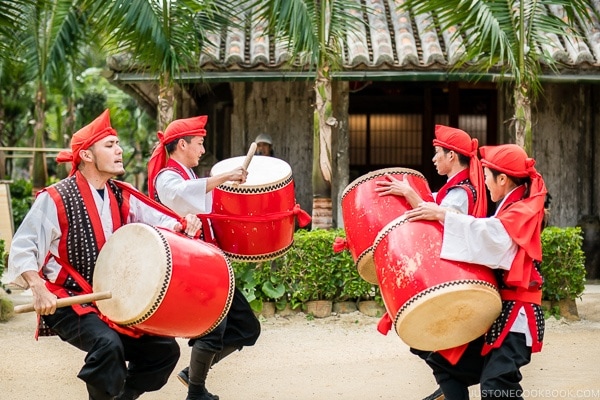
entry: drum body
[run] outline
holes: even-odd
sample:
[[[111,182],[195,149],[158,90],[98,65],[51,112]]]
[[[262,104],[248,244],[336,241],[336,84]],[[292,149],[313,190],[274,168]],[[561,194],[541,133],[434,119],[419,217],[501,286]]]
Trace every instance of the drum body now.
[[[113,298],[97,302],[100,312],[119,325],[130,326],[149,334],[173,337],[197,337],[210,332],[224,319],[231,305],[235,286],[233,270],[221,250],[215,246],[199,240],[194,240],[169,230],[138,223],[133,223],[124,226],[114,232],[99,253],[93,276],[93,292],[110,291]]]
[[[380,230],[388,223],[401,215],[411,207],[407,200],[402,196],[391,195],[381,196],[375,191],[377,187],[377,181],[386,180],[385,176],[389,175],[399,180],[407,180],[412,188],[417,192],[424,201],[434,201],[427,182],[423,175],[417,171],[405,168],[388,168],[371,172],[355,180],[346,187],[342,195],[341,205],[347,244],[349,250],[355,262],[359,274],[364,280],[377,285],[377,276],[373,259],[373,243]]]
[[[265,261],[276,258],[286,253],[292,247],[295,224],[295,217],[293,211],[296,204],[291,167],[285,161],[272,157],[255,155],[248,166],[248,175],[245,184],[229,182],[220,185],[213,190],[213,201],[212,212],[220,218],[211,218],[211,222],[216,239],[224,253],[234,261],[253,262]],[[243,164],[245,157],[236,157],[217,162],[210,171],[213,176],[229,171]]]
[[[399,217],[384,227],[377,237],[374,246],[374,257],[382,296],[397,333],[404,342],[416,349],[433,351],[451,348],[470,342],[485,333],[500,314],[502,305],[493,270],[483,266],[440,259],[443,229],[441,223],[429,221],[406,221],[404,217]]]

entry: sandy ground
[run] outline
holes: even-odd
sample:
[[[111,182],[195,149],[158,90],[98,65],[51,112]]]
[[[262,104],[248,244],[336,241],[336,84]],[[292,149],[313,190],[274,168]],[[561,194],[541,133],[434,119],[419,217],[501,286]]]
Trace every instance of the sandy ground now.
[[[434,380],[427,366],[418,358],[410,353],[408,347],[394,333],[384,336],[375,331],[378,319],[356,312],[311,320],[301,313],[290,317],[276,316],[262,320],[263,332],[257,344],[225,359],[210,372],[207,388],[224,400],[256,400],[260,399],[297,400],[313,399],[318,400],[421,399],[435,388]],[[525,399],[587,399],[600,398],[600,385],[598,365],[600,357],[600,285],[589,285],[577,306],[581,321],[572,322],[552,319],[548,321],[544,350],[533,357],[532,363],[523,369]],[[84,383],[75,377],[86,355],[55,337],[33,340],[35,314],[18,314],[7,323],[0,323],[0,399],[33,400],[88,399]],[[173,374],[162,391],[144,394],[142,399],[186,399],[186,390]],[[188,363],[190,351],[185,339],[178,340],[183,353],[175,373]],[[31,299],[26,292],[11,293],[14,304],[25,304]],[[471,388],[471,399],[480,398],[478,387]]]

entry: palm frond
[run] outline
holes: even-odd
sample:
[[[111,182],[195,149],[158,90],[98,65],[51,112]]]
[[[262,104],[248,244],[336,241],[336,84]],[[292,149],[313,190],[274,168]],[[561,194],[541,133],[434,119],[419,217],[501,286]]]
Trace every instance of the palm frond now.
[[[112,51],[117,52],[126,52],[134,56],[138,65],[160,75],[174,79],[196,62],[199,49],[199,42],[197,36],[196,11],[186,6],[190,2],[182,1],[114,0],[109,7],[100,10],[96,17],[108,21],[108,30],[114,34],[111,39]]]
[[[347,36],[365,24],[363,17],[366,9],[359,0],[325,0],[321,1],[307,0],[273,0],[269,1],[255,1],[253,11],[257,17],[267,21],[269,31],[279,39],[286,42],[293,57],[292,62],[296,62],[314,67],[325,63],[334,68],[341,63],[342,46]]]
[[[456,60],[453,69],[463,68],[473,71],[488,71],[495,68],[503,74],[510,75],[517,85],[525,81],[534,88],[539,87],[537,76],[541,73],[542,64],[551,68],[555,67],[556,62],[553,56],[540,48],[556,46],[554,37],[577,37],[576,21],[589,18],[590,10],[587,0],[541,0],[525,1],[503,0],[431,0],[427,1],[415,0],[406,0],[401,7],[415,14],[430,13],[436,17],[431,21],[442,30],[455,29],[454,40],[458,37],[464,38],[465,47],[462,56]],[[562,18],[549,11],[551,6],[563,9],[566,17]]]

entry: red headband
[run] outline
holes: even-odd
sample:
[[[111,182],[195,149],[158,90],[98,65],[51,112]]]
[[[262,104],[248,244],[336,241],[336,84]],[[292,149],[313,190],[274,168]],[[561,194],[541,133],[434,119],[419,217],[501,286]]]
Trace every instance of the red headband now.
[[[484,146],[480,148],[480,152],[482,158],[481,162],[483,166],[514,177],[534,177],[538,174],[535,168],[535,160],[528,157],[525,151],[519,146],[515,144],[507,144],[496,146]]]
[[[155,197],[154,181],[159,172],[166,166],[167,156],[167,152],[165,146],[175,140],[188,136],[206,136],[206,131],[204,128],[207,122],[208,116],[203,115],[195,117],[176,120],[170,123],[164,132],[157,132],[159,143],[155,148],[148,163],[148,191],[151,198]]]
[[[435,138],[432,145],[442,147],[456,152],[465,156],[469,157],[469,178],[477,193],[477,197],[472,214],[479,217],[485,216],[487,212],[487,199],[485,189],[484,177],[479,159],[477,158],[478,140],[470,137],[467,133],[459,129],[442,125],[435,125]]]
[[[61,151],[58,155],[56,159],[59,163],[71,162],[72,164],[70,175],[73,175],[76,171],[77,167],[81,161],[79,154],[80,150],[86,150],[94,144],[107,136],[117,136],[117,132],[111,127],[110,120],[110,112],[107,108],[103,113],[90,123],[82,128],[73,135],[71,141],[71,151]]]

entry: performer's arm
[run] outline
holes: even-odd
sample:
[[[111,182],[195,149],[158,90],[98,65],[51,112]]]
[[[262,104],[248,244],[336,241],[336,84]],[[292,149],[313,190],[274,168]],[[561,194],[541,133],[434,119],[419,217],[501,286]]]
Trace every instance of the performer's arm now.
[[[37,198],[16,232],[12,240],[9,252],[7,280],[25,288],[30,288],[32,292],[34,308],[38,313],[44,315],[53,313],[56,309],[56,296],[46,288],[44,279],[39,275],[39,271],[44,263],[48,252],[57,252],[57,244],[61,235],[57,215],[56,206],[47,193],[43,192]]]
[[[491,268],[510,269],[518,248],[506,231],[499,219],[495,218],[475,218],[470,216],[447,212],[445,216],[442,246],[440,257],[446,259],[485,265]]]
[[[184,215],[188,213],[198,214],[211,212],[212,202],[212,195],[208,193],[207,186],[208,178],[203,178],[184,180],[177,172],[167,170],[162,172],[157,176],[156,183],[156,191],[162,203],[180,215]]]

